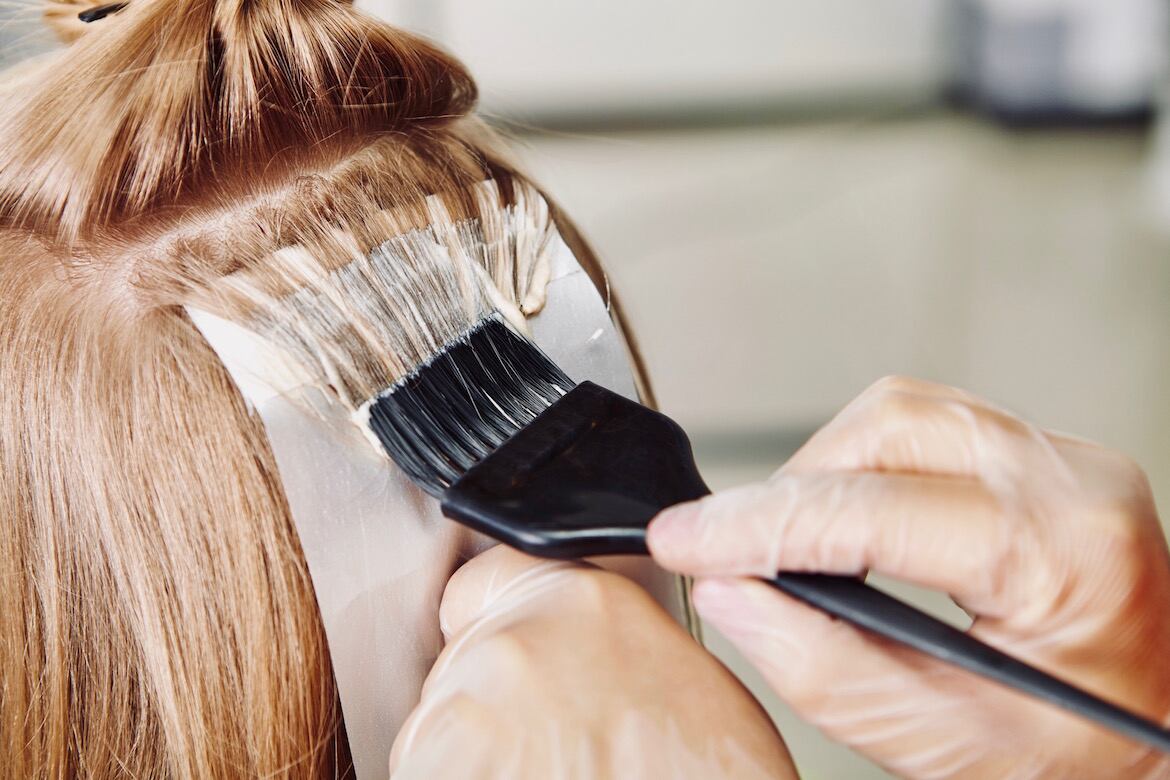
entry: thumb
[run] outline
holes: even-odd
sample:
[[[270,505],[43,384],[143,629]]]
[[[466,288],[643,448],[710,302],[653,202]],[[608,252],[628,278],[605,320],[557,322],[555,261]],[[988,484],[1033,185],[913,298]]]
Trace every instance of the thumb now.
[[[541,592],[550,580],[566,569],[593,568],[587,564],[536,558],[502,545],[498,545],[469,560],[453,574],[445,589],[440,607],[440,626],[445,638],[449,641],[479,619],[502,610],[505,604],[510,608]]]
[[[650,525],[647,542],[654,559],[665,568],[697,576],[770,576],[779,571],[813,571],[857,576],[870,570],[956,595],[962,600],[989,606],[988,599],[996,592],[994,578],[1005,516],[996,500],[981,483],[971,478],[871,472],[829,472],[781,474],[769,481],[727,491],[662,512]]]

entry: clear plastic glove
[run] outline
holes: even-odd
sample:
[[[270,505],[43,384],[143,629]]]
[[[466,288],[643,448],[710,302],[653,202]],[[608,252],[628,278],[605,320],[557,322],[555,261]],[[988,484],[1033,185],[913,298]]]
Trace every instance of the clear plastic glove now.
[[[900,775],[916,778],[1133,778],[1170,776],[1165,757],[1034,700],[856,630],[742,575],[765,576],[782,569],[860,575],[870,570],[948,593],[975,618],[970,633],[1006,652],[1163,723],[1170,712],[1170,562],[1146,478],[1130,459],[1093,444],[1038,429],[961,390],[914,380],[887,378],[861,395],[766,483],[736,489],[663,512],[650,527],[649,544],[659,564],[700,578],[693,595],[699,612],[730,638],[802,717]]]
[[[538,560],[499,546],[466,563],[449,582],[439,616],[448,643],[424,685],[421,702],[401,730],[390,759],[393,778],[635,778],[796,778],[788,754],[770,719],[734,677],[685,633],[644,591],[626,578],[591,566]]]

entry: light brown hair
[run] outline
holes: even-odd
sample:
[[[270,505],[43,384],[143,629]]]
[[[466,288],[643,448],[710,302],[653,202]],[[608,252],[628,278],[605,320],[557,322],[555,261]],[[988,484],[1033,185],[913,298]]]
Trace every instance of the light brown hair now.
[[[469,115],[475,88],[462,66],[429,44],[364,16],[339,0],[131,0],[123,10],[87,26],[74,19],[90,3],[48,2],[69,47],[10,75],[0,94],[0,578],[0,770],[7,777],[162,777],[329,776],[346,774],[349,762],[329,660],[308,574],[263,430],[181,308],[197,280],[234,271],[323,230],[359,204],[407,214],[428,193],[459,193],[488,178],[498,181],[506,198],[516,176],[485,127]],[[567,224],[565,231],[596,280],[600,272]]]

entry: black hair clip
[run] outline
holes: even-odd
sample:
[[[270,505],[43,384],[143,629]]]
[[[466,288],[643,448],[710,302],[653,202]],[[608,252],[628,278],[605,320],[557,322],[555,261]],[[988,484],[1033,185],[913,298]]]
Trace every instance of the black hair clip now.
[[[104,18],[123,9],[129,3],[125,2],[116,2],[90,8],[78,14],[78,19],[85,23],[90,23]]]

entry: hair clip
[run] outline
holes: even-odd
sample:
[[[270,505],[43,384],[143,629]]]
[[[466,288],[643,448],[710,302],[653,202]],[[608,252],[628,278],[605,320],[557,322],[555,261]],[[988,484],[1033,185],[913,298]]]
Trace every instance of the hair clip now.
[[[90,8],[78,14],[79,20],[85,23],[90,23],[104,18],[123,9],[129,3],[125,2],[116,2]]]

